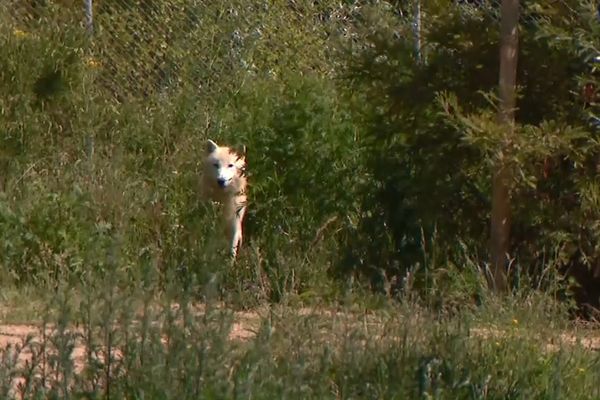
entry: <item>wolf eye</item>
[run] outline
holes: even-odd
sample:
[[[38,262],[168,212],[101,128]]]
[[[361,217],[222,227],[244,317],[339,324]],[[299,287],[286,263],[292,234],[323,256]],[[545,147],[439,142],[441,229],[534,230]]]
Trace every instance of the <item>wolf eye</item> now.
[[[228,166],[229,168],[233,168],[234,166],[234,164],[229,164]]]
[[[218,163],[214,163],[213,165],[216,169],[217,167],[218,169],[219,165]]]

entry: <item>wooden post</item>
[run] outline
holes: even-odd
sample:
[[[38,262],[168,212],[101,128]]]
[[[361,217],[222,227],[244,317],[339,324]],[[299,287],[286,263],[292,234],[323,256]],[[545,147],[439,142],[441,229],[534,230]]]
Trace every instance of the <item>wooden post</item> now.
[[[500,35],[501,39],[500,54],[499,87],[500,105],[498,120],[505,128],[504,144],[496,163],[493,173],[492,191],[491,232],[490,252],[491,256],[491,283],[496,291],[503,292],[507,290],[507,270],[509,259],[509,250],[511,219],[510,188],[512,180],[511,168],[507,161],[507,156],[514,133],[514,114],[516,103],[516,82],[518,51],[518,34],[519,0],[502,0],[501,9],[501,26]]]

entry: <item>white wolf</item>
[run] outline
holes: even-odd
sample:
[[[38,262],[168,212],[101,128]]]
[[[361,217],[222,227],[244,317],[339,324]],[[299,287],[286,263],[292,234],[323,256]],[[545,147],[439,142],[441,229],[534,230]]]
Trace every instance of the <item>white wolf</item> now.
[[[223,210],[226,226],[227,237],[230,242],[231,257],[235,260],[243,239],[242,224],[246,210],[247,200],[246,190],[247,186],[247,179],[245,173],[246,164],[245,157],[245,146],[240,153],[226,146],[220,146],[210,139],[206,143],[206,153],[203,177],[203,192],[206,197],[223,205]]]

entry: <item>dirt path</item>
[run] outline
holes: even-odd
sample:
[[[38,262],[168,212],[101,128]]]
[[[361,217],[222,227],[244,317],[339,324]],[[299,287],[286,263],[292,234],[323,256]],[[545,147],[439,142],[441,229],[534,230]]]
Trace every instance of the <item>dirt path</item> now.
[[[27,338],[31,337],[33,342],[39,343],[42,336],[41,327],[33,324],[0,324],[0,352],[10,346],[21,346]],[[557,351],[562,345],[577,345],[592,351],[600,351],[600,337],[594,329],[583,329],[576,332],[564,332],[547,342],[546,351]],[[256,312],[233,312],[233,321],[229,335],[230,340],[248,341],[254,338],[260,326],[262,316]],[[487,327],[479,327],[470,329],[470,335],[476,338],[482,338],[492,340],[508,336],[507,330]],[[82,368],[81,364],[85,352],[81,345],[74,348],[73,358],[78,369]],[[303,309],[297,309],[297,315],[302,316],[314,315],[315,310]],[[339,313],[327,311],[320,313],[320,317],[328,319],[333,318]],[[52,327],[48,327],[47,334],[52,333]],[[521,331],[524,336],[530,334],[525,330]]]
[[[4,366],[10,365],[12,356],[12,363],[18,368],[31,364],[36,351],[39,358],[40,354],[55,354],[56,350],[51,343],[43,343],[44,336],[51,337],[53,333],[53,326],[47,326],[45,336],[40,327],[33,324],[0,324],[0,359]],[[559,333],[549,340],[541,341],[542,349],[549,352],[557,351],[566,346],[579,346],[590,351],[600,351],[600,337],[596,329],[582,328],[572,330]],[[246,342],[255,337],[259,329],[262,320],[261,313],[255,312],[235,312],[231,314],[233,319],[229,333],[229,339],[233,341]],[[515,329],[487,327],[482,326],[470,329],[468,336],[475,339],[496,340],[508,337],[516,337],[531,338],[532,332],[519,328]],[[84,368],[89,355],[83,340],[81,328],[75,328],[71,332],[73,336],[74,347],[71,356],[76,374],[80,373]],[[310,317],[317,315],[327,325],[327,321],[331,321],[335,318],[347,318],[353,320],[352,326],[359,321],[342,312],[332,311],[319,311],[304,309],[296,309],[293,314]],[[17,390],[19,384],[23,383],[23,378],[16,375],[12,382],[13,390]],[[384,329],[382,320],[375,318],[368,324]],[[110,355],[118,360],[122,355],[118,349]],[[198,315],[202,315],[205,310],[201,310]],[[104,357],[101,350],[99,357]],[[327,328],[323,334],[327,335]],[[165,344],[168,338],[164,337]]]

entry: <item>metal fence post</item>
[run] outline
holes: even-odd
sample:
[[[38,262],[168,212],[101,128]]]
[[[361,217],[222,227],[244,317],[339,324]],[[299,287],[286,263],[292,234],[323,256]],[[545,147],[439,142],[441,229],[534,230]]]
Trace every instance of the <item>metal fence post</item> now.
[[[84,0],[85,11],[86,21],[86,26],[87,30],[90,35],[93,33],[93,0]]]
[[[421,34],[421,4],[420,0],[416,0],[414,6],[414,20],[413,25],[415,40],[415,55],[419,64],[423,62]]]
[[[86,29],[89,36],[92,36],[94,30],[93,17],[93,0],[83,0],[84,2],[86,22]],[[90,169],[91,170],[93,169],[93,165],[92,158],[94,154],[94,137],[88,132],[85,137],[84,140],[85,153],[86,153]]]

